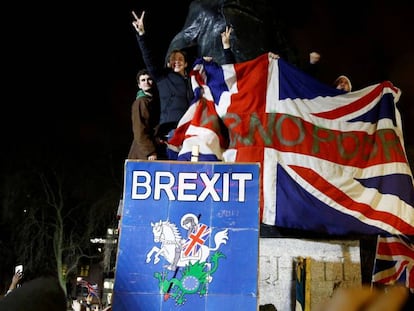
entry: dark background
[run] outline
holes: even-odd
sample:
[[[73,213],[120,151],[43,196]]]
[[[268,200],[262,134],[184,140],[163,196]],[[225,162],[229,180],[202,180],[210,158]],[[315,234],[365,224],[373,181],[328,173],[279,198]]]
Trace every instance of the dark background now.
[[[8,21],[3,30],[3,86],[5,92],[2,105],[2,139],[4,148],[17,156],[26,157],[39,148],[44,152],[51,148],[64,149],[66,154],[82,150],[90,152],[90,157],[106,151],[121,163],[127,154],[132,136],[130,126],[130,106],[135,94],[135,74],[143,65],[131,23],[131,9],[139,13],[145,8],[147,29],[152,33],[159,55],[163,57],[172,38],[183,26],[190,1],[154,1],[63,1],[46,5],[39,3],[13,4],[4,14]],[[318,50],[322,55],[322,64],[325,74],[321,79],[329,84],[340,74],[347,74],[353,82],[354,90],[385,80],[390,80],[403,91],[398,105],[404,122],[406,144],[414,144],[414,139],[408,134],[413,132],[414,108],[414,83],[412,76],[414,69],[414,6],[412,1],[359,1],[353,0],[339,3],[326,0],[312,1],[294,1],[277,4],[285,18],[286,34],[301,59],[306,59],[310,50]]]

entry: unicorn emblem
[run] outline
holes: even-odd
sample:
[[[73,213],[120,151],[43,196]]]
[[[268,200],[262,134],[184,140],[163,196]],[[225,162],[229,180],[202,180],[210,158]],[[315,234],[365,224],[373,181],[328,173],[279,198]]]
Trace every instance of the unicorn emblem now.
[[[181,220],[181,226],[188,230],[187,239],[183,239],[175,224],[168,221],[161,221],[154,223],[151,222],[152,231],[155,243],[161,243],[160,247],[154,246],[147,254],[146,259],[146,263],[150,263],[153,257],[153,263],[156,264],[160,261],[160,257],[164,257],[169,264],[166,268],[169,270],[174,270],[178,267],[183,267],[198,262],[202,263],[206,261],[212,251],[218,250],[222,244],[226,244],[228,237],[228,228],[218,232],[214,235],[215,247],[210,247],[204,244],[211,233],[211,229],[207,226],[198,222],[198,218],[193,214],[185,214]]]

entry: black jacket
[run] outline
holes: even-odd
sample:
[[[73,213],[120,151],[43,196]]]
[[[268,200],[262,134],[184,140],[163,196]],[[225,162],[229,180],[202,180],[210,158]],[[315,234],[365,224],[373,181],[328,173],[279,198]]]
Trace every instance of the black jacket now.
[[[160,118],[159,125],[155,134],[160,137],[167,135],[170,130],[175,129],[179,121],[187,110],[194,96],[189,79],[167,68],[162,63],[162,66],[157,65],[153,58],[153,54],[150,46],[148,42],[146,34],[140,36],[137,34],[136,36],[142,55],[145,64],[148,71],[156,83],[159,92],[160,104]],[[231,50],[228,49],[224,51],[226,63],[234,63],[234,56]]]

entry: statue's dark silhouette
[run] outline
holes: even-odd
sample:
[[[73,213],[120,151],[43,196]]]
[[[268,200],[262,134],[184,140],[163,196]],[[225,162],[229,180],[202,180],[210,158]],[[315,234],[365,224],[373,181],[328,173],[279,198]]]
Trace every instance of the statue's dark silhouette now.
[[[231,44],[237,62],[240,62],[252,59],[264,53],[271,51],[279,54],[294,63],[296,58],[289,45],[285,36],[284,26],[279,16],[276,0],[193,0],[190,5],[183,29],[174,37],[169,46],[167,56],[172,49],[187,49],[192,57],[208,56],[212,56],[217,63],[223,64],[224,59],[220,35],[224,31],[226,26],[229,25],[233,27],[232,39]]]

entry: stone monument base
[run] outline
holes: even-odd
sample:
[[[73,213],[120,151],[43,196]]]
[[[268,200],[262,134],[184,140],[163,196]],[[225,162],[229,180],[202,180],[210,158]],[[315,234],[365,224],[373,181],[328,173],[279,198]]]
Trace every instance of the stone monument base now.
[[[295,302],[296,298],[295,289],[296,280],[295,261],[298,257],[311,258],[310,271],[310,305],[312,310],[319,304],[330,297],[336,287],[345,287],[360,286],[362,282],[361,277],[361,269],[360,244],[359,240],[322,240],[324,241],[287,238],[260,238],[259,251],[259,304],[262,305],[271,303],[276,307],[278,311],[290,311],[295,310]]]

